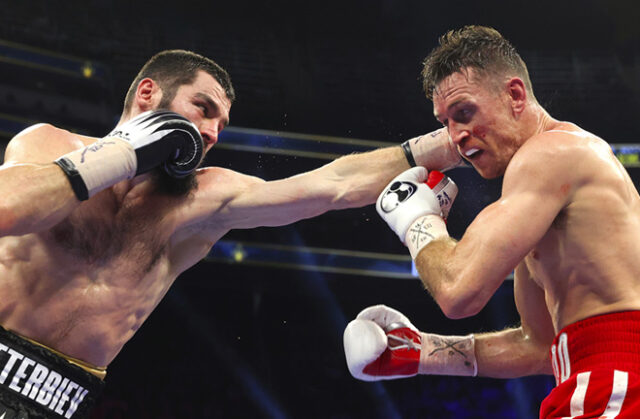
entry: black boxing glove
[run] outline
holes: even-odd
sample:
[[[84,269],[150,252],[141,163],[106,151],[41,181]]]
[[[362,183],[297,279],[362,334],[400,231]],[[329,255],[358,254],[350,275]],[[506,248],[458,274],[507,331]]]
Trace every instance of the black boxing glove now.
[[[63,170],[67,176],[78,199],[85,200],[102,190],[119,182],[149,171],[156,167],[162,166],[169,175],[177,178],[186,176],[194,171],[200,164],[204,156],[204,143],[196,126],[187,119],[176,113],[168,111],[149,111],[139,115],[116,128],[104,138],[83,148],[66,154],[55,161]]]

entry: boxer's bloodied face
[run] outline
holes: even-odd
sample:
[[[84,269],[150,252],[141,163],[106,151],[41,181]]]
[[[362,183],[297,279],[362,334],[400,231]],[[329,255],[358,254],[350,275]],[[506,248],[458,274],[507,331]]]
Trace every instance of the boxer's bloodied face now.
[[[193,83],[179,86],[174,97],[169,102],[161,100],[157,108],[168,109],[182,115],[195,124],[203,138],[205,154],[218,142],[218,135],[229,122],[231,103],[221,85],[209,74],[203,71],[199,71]],[[197,187],[195,173],[181,179],[170,178],[163,170],[156,170],[155,176],[159,192],[179,196],[187,194]]]
[[[434,115],[448,130],[461,155],[472,164],[483,178],[493,178],[503,175],[510,160],[519,147],[516,119],[512,110],[508,89],[502,87],[507,80],[489,80],[489,76],[480,76],[474,73],[474,69],[468,68],[452,74],[439,83],[433,93]]]

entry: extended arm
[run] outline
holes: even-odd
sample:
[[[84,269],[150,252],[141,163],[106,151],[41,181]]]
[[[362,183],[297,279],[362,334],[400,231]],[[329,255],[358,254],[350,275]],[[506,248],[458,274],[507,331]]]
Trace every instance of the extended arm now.
[[[285,179],[274,181],[264,182],[254,178],[245,182],[234,195],[222,200],[224,204],[215,214],[215,223],[219,226],[222,222],[228,229],[283,225],[321,214],[327,211],[362,206],[373,203],[384,186],[396,175],[409,167],[405,147],[394,146],[369,152],[344,156],[318,169]],[[447,131],[439,130],[431,134],[427,134],[419,144],[433,144],[429,147],[415,148],[413,158],[419,162],[436,166],[431,168],[441,168],[454,166],[459,163],[459,154],[451,154]],[[210,187],[212,195],[220,193],[214,182]]]
[[[249,228],[261,226],[278,226],[319,215],[327,211],[367,205],[374,202],[381,189],[396,174],[409,167],[405,157],[399,147],[391,147],[370,152],[342,157],[318,169],[285,179],[267,182],[257,180],[249,184],[220,210],[218,214],[228,228]]]

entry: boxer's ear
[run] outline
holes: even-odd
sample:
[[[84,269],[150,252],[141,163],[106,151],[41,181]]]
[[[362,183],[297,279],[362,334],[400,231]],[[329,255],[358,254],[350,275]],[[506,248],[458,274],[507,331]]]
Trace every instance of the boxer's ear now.
[[[526,87],[523,80],[518,77],[512,77],[506,84],[507,93],[509,97],[513,114],[517,118],[524,110],[526,106],[527,96],[528,98]]]
[[[161,101],[163,93],[159,85],[152,78],[143,78],[138,84],[134,100],[134,106],[138,108],[139,113],[151,110],[155,110]]]

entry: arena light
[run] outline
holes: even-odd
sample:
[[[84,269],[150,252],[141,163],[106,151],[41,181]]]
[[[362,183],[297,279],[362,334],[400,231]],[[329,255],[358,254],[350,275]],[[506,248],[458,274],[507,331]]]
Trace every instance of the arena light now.
[[[640,144],[612,144],[611,146],[613,152],[621,163],[628,168],[636,167],[640,167]]]
[[[289,245],[278,245],[262,243],[255,243],[221,240],[214,246],[205,260],[211,262],[241,263],[256,266],[303,270],[308,271],[338,273],[350,275],[372,276],[405,279],[415,279],[417,275],[410,256],[406,255],[387,254],[379,253]]]
[[[82,73],[85,78],[91,78],[94,74],[94,68],[91,62],[85,62],[81,70]]]

